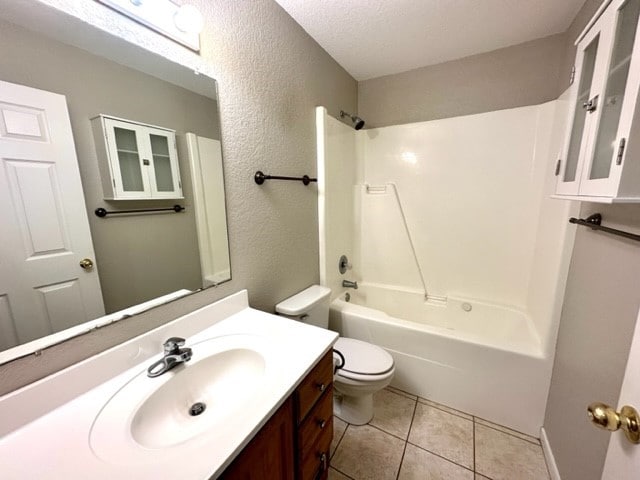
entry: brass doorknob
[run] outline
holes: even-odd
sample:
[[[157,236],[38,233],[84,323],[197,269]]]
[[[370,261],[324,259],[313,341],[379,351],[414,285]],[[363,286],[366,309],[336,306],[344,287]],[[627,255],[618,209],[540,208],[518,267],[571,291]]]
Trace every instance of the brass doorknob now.
[[[88,258],[83,258],[79,263],[80,267],[86,270],[90,270],[92,269],[94,265],[92,260]]]
[[[632,406],[624,405],[619,413],[613,408],[601,402],[596,402],[589,405],[587,409],[588,415],[592,423],[599,427],[613,432],[622,429],[627,439],[634,444],[640,443],[640,418],[637,411]]]

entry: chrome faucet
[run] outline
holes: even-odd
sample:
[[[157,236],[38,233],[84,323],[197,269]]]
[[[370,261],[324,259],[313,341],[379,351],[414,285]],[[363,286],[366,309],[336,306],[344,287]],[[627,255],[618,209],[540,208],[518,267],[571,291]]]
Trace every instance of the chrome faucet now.
[[[190,360],[192,356],[192,348],[181,348],[185,343],[185,339],[177,337],[171,337],[163,343],[164,351],[164,357],[151,365],[147,371],[147,375],[152,378],[162,375],[179,364],[184,363]]]
[[[357,281],[342,280],[342,286],[346,288],[349,288],[358,289]]]

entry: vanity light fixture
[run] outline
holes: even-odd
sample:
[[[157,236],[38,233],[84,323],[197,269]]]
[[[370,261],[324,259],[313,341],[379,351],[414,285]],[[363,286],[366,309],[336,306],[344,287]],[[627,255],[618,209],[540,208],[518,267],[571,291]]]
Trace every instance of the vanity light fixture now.
[[[132,19],[197,52],[200,52],[200,34],[204,25],[203,16],[197,8],[191,5],[180,5],[171,0],[96,0],[101,3]]]

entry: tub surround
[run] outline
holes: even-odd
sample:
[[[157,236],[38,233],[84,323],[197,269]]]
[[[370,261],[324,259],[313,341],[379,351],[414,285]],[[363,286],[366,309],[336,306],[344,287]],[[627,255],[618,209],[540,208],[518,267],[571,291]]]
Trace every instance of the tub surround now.
[[[168,470],[178,466],[183,479],[207,479],[220,474],[288,397],[313,366],[331,347],[338,336],[334,333],[249,308],[247,291],[243,290],[53,375],[0,398],[0,416],[3,420],[0,430],[0,457],[3,463],[3,479],[36,478],[124,478],[151,479],[162,478]],[[199,352],[197,343],[208,339],[239,334],[265,338],[267,381],[261,383],[247,401],[237,406],[235,412],[201,435],[169,448],[161,449],[146,449],[138,446],[130,439],[131,450],[125,458],[99,458],[90,442],[90,436],[96,419],[103,408],[130,380],[144,372],[151,363],[161,357],[158,353],[167,338],[174,336],[186,337],[188,346],[193,347],[194,361]],[[122,414],[132,418],[137,405]],[[69,450],[74,452],[73,461],[67,461]],[[183,366],[164,374],[175,375]],[[183,461],[188,450],[189,462]]]
[[[404,320],[408,315],[388,315],[384,311],[353,303],[360,299],[352,294],[351,303],[338,298],[332,302],[330,312],[330,328],[345,336],[376,344],[386,349],[394,359],[397,371],[390,385],[404,391],[424,397],[538,438],[544,415],[550,360],[544,357],[536,334],[527,318],[516,312],[474,302],[472,312],[465,313],[457,302],[449,302],[447,306],[433,306],[423,303],[423,322]],[[380,297],[379,290],[364,284],[361,290]]]

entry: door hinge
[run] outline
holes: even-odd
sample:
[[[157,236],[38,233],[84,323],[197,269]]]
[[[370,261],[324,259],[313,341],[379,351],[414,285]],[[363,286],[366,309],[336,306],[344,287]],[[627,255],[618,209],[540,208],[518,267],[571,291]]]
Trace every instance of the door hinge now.
[[[555,176],[559,176],[560,172],[561,164],[561,159],[558,159],[556,165],[555,172]]]
[[[618,149],[616,161],[616,165],[621,165],[623,157],[626,144],[626,140],[625,138],[621,138]]]
[[[112,178],[112,182],[115,189],[116,187],[116,183],[114,178]]]
[[[571,85],[574,83],[575,79],[576,72],[576,68],[574,65],[571,70],[569,84]]]

